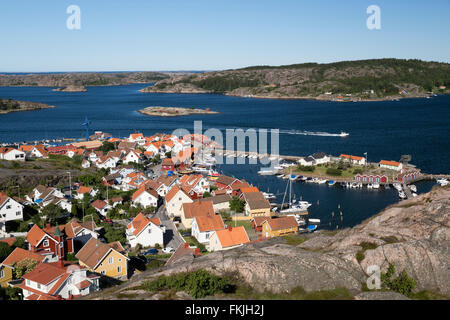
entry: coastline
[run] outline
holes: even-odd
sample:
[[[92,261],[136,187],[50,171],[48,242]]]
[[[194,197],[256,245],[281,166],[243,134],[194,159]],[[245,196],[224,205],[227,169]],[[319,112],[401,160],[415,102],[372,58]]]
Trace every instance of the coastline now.
[[[34,111],[44,109],[48,109],[55,108],[57,107],[53,105],[49,105],[42,103],[33,102],[21,101],[17,101],[20,105],[20,107],[16,109],[0,110],[0,115],[5,114],[16,112]]]

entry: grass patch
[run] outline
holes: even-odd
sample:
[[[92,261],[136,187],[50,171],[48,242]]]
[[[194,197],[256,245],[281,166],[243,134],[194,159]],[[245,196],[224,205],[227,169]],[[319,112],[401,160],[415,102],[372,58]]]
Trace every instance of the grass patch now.
[[[361,242],[359,245],[362,249],[357,252],[355,258],[356,256],[357,261],[360,262],[365,259],[365,254],[364,254],[366,250],[372,250],[378,247],[378,245],[374,243],[368,242]]]
[[[287,235],[282,237],[286,242],[286,244],[294,246],[297,246],[301,244],[307,240],[306,238],[294,235]]]
[[[389,244],[394,243],[395,243],[399,242],[398,238],[394,236],[389,236],[385,237],[382,237],[381,240],[382,240]]]

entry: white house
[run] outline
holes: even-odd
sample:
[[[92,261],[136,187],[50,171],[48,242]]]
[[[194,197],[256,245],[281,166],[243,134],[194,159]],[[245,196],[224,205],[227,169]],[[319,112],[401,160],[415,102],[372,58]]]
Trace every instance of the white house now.
[[[101,156],[95,163],[98,168],[103,169],[101,168],[108,169],[114,168],[117,166],[117,162],[114,158],[106,156]]]
[[[364,165],[366,164],[366,160],[364,157],[356,156],[353,155],[341,154],[340,157],[342,160],[351,162],[353,164],[360,165]]]
[[[124,164],[135,163],[140,163],[140,157],[136,151],[132,150],[131,150],[124,156],[123,161]]]
[[[178,185],[174,185],[166,195],[165,200],[166,207],[169,217],[181,217],[183,210],[183,203],[192,203],[193,201],[188,195],[188,194],[181,189]]]
[[[13,160],[18,161],[25,161],[26,153],[17,149],[1,147],[0,150],[0,160],[4,160],[13,161]]]
[[[84,186],[80,186],[77,191],[77,193],[75,196],[76,199],[82,200],[84,196],[84,194],[88,194],[92,197],[94,197],[96,195],[98,191],[92,188]]]
[[[191,232],[192,236],[196,238],[200,243],[209,243],[210,238],[215,231],[221,230],[225,228],[221,215],[208,215],[204,216],[198,216],[194,217],[191,228]]]
[[[83,168],[85,169],[90,167],[90,162],[88,160],[84,159],[81,164],[82,168]]]
[[[94,291],[99,290],[99,276],[88,276],[86,269],[74,264],[70,265],[64,265],[62,261],[61,263],[40,263],[31,271],[23,276],[24,282],[18,286],[23,290],[24,300],[57,300],[59,296],[65,299],[72,299],[73,296],[84,296]]]
[[[0,221],[4,222],[16,220],[23,220],[23,210],[24,206],[18,202],[4,194],[5,193],[0,193]]]
[[[384,168],[397,171],[401,171],[403,168],[403,164],[399,162],[394,161],[382,160],[381,160],[379,164],[380,168]]]
[[[138,207],[137,206],[139,205],[144,208],[149,207],[157,207],[158,205],[158,196],[157,192],[152,189],[146,189],[145,186],[139,189],[133,193],[132,200],[132,206]]]
[[[108,210],[111,209],[111,205],[110,205],[105,201],[98,199],[91,203],[91,206],[95,208],[99,214],[100,214],[105,217],[106,217],[107,213]]]
[[[210,238],[209,245],[209,251],[216,251],[227,250],[235,248],[243,245],[250,242],[249,238],[245,229],[243,226],[236,227],[228,226],[228,228],[214,232]]]
[[[301,165],[306,166],[310,166],[327,163],[331,160],[330,156],[329,156],[322,152],[317,152],[312,155],[304,158],[302,158],[299,160],[298,161]]]
[[[145,143],[145,138],[144,138],[142,133],[135,133],[130,135],[128,139],[129,142],[137,142],[139,144]]]
[[[152,246],[152,247],[158,244],[162,247],[164,246],[164,241],[163,237],[165,232],[165,227],[161,223],[160,218],[148,218],[141,213],[139,213],[128,225],[126,235],[131,247],[135,247],[138,243],[139,244],[144,247]]]

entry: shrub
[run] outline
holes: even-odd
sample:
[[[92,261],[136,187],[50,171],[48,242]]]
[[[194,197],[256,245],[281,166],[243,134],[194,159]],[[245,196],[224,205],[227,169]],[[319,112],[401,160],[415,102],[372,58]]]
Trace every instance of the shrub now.
[[[8,244],[4,242],[0,242],[0,261],[3,261],[13,250],[13,248],[8,245]]]
[[[151,281],[147,281],[142,284],[142,289],[153,292],[157,291],[170,289],[174,289],[178,291],[185,291],[190,295],[196,299],[201,298],[218,293],[231,291],[232,286],[228,279],[214,275],[205,270],[197,270],[197,271],[185,273],[180,273],[168,276],[163,276]]]
[[[416,286],[416,281],[408,276],[408,275],[405,269],[400,273],[398,277],[392,278],[395,273],[395,264],[390,264],[386,273],[381,273],[381,277],[382,285],[386,288],[404,295],[409,297],[413,297],[413,291]]]
[[[363,251],[358,251],[356,254],[356,258],[358,262],[362,262],[360,261],[364,260],[365,256]]]

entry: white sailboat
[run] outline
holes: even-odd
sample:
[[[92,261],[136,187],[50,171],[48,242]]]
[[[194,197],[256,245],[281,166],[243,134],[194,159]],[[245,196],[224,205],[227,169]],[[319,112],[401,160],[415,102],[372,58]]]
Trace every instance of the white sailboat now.
[[[312,204],[306,201],[300,201],[296,202],[296,201],[292,199],[292,181],[293,180],[289,179],[286,188],[282,204],[280,209],[280,213],[285,213],[283,214],[290,213],[303,212],[307,210],[311,205]],[[284,204],[285,202],[286,194],[288,190],[288,186],[289,188],[289,204],[288,202],[289,207],[287,209],[283,209]]]

